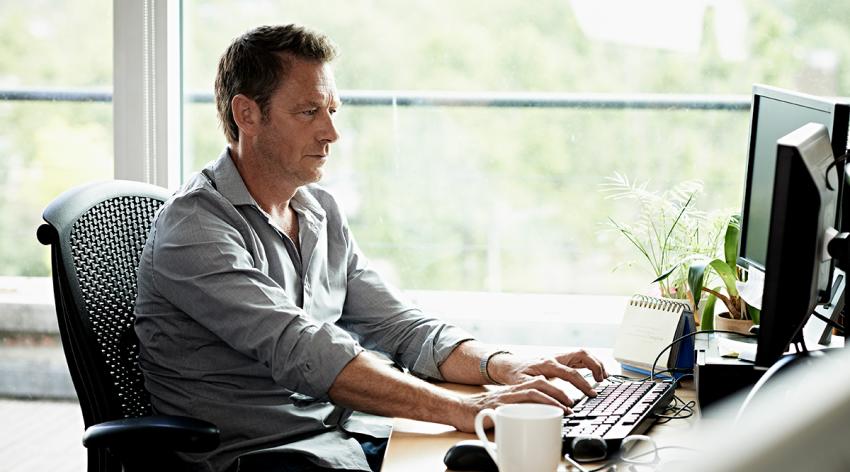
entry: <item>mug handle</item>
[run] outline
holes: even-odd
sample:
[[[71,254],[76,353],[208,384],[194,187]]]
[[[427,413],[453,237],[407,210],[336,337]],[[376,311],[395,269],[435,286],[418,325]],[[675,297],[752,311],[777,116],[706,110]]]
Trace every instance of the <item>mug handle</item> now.
[[[492,444],[488,439],[484,429],[484,424],[483,424],[485,417],[490,417],[495,425],[495,410],[488,408],[479,411],[476,416],[474,422],[474,426],[476,434],[486,450],[496,464],[498,464],[497,454]]]

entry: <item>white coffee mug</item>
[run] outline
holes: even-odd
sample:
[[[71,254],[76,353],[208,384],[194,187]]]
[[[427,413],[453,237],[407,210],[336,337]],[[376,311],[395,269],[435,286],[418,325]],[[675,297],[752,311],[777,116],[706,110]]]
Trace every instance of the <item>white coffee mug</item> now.
[[[563,410],[551,405],[522,403],[499,406],[495,409],[485,409],[480,411],[475,418],[475,431],[490,455],[498,466],[500,472],[552,472],[556,470],[560,462],[562,438],[561,438]],[[491,418],[495,426],[496,451],[488,441],[484,428],[484,420],[487,416]]]

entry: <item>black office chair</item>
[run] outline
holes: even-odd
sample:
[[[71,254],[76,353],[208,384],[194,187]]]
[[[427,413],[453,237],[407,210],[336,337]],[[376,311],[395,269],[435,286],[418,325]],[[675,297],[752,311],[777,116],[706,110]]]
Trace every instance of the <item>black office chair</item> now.
[[[63,348],[80,404],[86,428],[82,442],[88,449],[88,471],[180,470],[181,466],[174,453],[211,451],[219,445],[219,430],[215,425],[198,419],[173,416],[152,416],[149,396],[144,387],[142,374],[139,368],[137,341],[133,327],[138,265],[154,214],[170,194],[166,189],[138,182],[112,181],[90,184],[72,189],[57,197],[44,211],[43,217],[46,222],[37,229],[39,242],[51,246],[52,274],[57,315]]]

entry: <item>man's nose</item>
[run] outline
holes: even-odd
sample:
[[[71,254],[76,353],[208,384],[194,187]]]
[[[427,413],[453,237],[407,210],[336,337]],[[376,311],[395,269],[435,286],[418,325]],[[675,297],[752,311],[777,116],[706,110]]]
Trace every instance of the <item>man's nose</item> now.
[[[338,129],[335,125],[333,116],[327,111],[324,116],[322,126],[320,131],[319,138],[322,142],[332,143],[338,140],[340,136]]]

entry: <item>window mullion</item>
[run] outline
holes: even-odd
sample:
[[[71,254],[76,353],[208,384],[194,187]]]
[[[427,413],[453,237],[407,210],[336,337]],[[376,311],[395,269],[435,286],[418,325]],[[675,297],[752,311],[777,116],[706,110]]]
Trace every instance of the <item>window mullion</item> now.
[[[115,178],[147,182],[171,188],[177,187],[180,179],[181,123],[182,116],[180,86],[180,22],[181,2],[170,0],[114,0],[114,90],[113,95],[114,117],[114,140]]]

